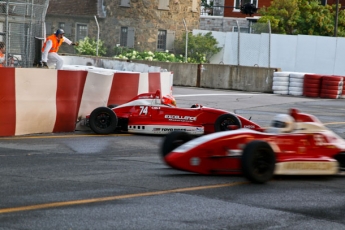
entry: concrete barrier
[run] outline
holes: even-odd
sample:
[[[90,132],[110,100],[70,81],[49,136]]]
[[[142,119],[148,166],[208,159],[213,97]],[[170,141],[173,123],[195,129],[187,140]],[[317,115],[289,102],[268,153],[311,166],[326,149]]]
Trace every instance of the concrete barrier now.
[[[139,60],[131,60],[131,62],[109,58],[85,56],[64,56],[65,64],[88,64],[96,67],[123,70],[139,70],[142,72],[149,72],[153,70],[160,72],[168,71],[173,73],[173,85],[180,86],[202,87],[209,88],[226,89],[246,91],[272,93],[273,73],[282,69],[278,68],[270,68],[251,66],[225,65],[223,64],[203,64],[201,67],[200,64],[151,61]]]
[[[162,73],[158,72],[149,73],[110,71],[60,70],[32,68],[5,68],[0,68],[0,136],[9,136],[39,133],[64,132],[71,132],[75,130],[76,121],[84,117],[91,112],[94,108],[111,104],[121,104],[126,102],[141,93],[150,92],[160,89],[163,94],[171,94],[172,86],[172,74],[169,72]]]

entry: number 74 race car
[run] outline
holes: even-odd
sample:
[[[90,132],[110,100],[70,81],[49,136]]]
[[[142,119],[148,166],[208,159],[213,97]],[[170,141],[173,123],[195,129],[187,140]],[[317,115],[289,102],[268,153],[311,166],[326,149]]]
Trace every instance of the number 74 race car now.
[[[179,131],[172,132],[166,136],[163,142],[161,150],[161,154],[166,164],[173,168],[186,171],[203,174],[242,174],[249,180],[255,183],[264,183],[268,181],[275,175],[333,175],[345,170],[345,141],[340,137],[324,126],[315,116],[307,114],[301,113],[296,109],[291,109],[289,114],[279,114],[273,119],[272,126],[261,132],[248,129],[240,129],[229,132],[223,132],[215,133],[192,139],[187,133]]]
[[[167,134],[175,130],[183,131],[192,135],[200,135],[245,127],[255,130],[263,130],[260,126],[241,116],[228,112],[228,111],[205,107],[201,105],[194,105],[190,108],[180,108],[176,107],[175,99],[170,95],[162,97],[160,90],[155,91],[157,92],[140,94],[125,104],[119,105],[112,108],[106,107],[100,107],[93,110],[90,115],[86,115],[86,126],[89,126],[95,133],[102,134],[107,134],[115,132],[116,130],[130,133],[145,134]]]

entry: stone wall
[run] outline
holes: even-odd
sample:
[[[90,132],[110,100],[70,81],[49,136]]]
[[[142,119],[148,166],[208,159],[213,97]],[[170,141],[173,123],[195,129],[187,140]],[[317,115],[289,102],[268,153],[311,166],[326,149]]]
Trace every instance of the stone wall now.
[[[233,32],[233,28],[239,26],[242,28],[248,28],[249,26],[249,22],[247,19],[243,18],[229,18],[218,16],[220,17],[214,16],[201,16],[200,19],[200,24],[199,28],[202,30],[216,31],[227,32]],[[236,21],[239,21],[237,25]]]

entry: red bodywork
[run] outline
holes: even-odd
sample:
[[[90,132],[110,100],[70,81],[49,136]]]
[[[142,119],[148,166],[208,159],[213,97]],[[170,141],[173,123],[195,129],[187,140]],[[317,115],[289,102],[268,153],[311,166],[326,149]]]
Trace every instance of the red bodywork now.
[[[240,120],[241,126],[236,128],[248,128],[259,131],[263,130],[260,126],[249,120],[243,117],[223,110],[205,107],[201,105],[196,105],[195,108],[180,108],[162,104],[160,92],[158,89],[157,92],[140,94],[127,103],[116,107],[112,108],[119,120],[119,126],[121,130],[131,133],[156,134],[166,134],[175,130],[181,130],[196,135],[208,134],[215,132],[215,122],[222,114],[231,114]],[[85,118],[89,119],[89,115]]]
[[[335,171],[334,166],[340,166],[344,167],[345,141],[340,137],[324,126],[317,118],[312,115],[300,113],[295,109],[291,109],[290,115],[296,120],[295,129],[290,133],[268,133],[269,129],[263,132],[259,132],[247,129],[241,129],[230,132],[221,132],[203,136],[192,140],[180,146],[165,156],[164,160],[170,166],[177,169],[187,171],[203,174],[241,174],[242,170],[241,159],[243,151],[250,142],[259,140],[268,143],[275,155],[276,163],[275,174],[288,175],[311,175],[315,174],[322,175],[334,174],[338,172],[339,168]]]

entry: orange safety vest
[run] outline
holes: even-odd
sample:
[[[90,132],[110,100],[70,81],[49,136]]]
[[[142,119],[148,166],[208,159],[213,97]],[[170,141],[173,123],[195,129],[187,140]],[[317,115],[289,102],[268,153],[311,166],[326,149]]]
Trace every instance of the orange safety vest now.
[[[0,50],[0,58],[4,57],[4,55]],[[3,65],[4,64],[0,63],[0,67],[3,67]]]
[[[46,44],[47,41],[50,40],[52,41],[52,46],[50,50],[49,49],[49,53],[55,52],[57,53],[59,49],[59,48],[63,42],[64,40],[63,36],[58,43],[58,40],[55,34],[53,34],[48,37],[47,37],[45,42],[42,48],[42,52],[44,51]]]

